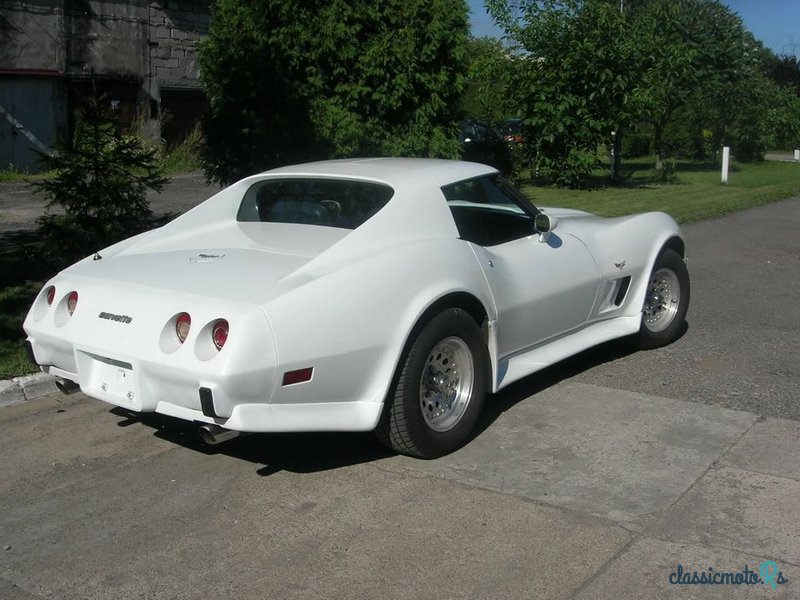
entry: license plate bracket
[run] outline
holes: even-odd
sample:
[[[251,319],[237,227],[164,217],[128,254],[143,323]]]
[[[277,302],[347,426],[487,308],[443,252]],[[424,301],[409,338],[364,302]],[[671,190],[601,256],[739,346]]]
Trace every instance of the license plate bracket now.
[[[86,394],[114,404],[135,410],[139,410],[140,403],[137,392],[136,380],[134,367],[131,363],[83,351],[77,351],[78,367],[82,390]]]

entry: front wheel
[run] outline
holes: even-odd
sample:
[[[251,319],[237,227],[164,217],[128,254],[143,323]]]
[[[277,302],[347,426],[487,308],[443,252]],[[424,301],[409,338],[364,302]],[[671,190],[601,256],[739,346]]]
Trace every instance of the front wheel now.
[[[681,335],[684,325],[690,297],[690,280],[685,261],[673,250],[666,248],[656,260],[647,285],[643,309],[641,329],[635,341],[637,346],[643,349],[650,349],[664,346],[673,342]]]
[[[400,453],[427,459],[439,457],[455,450],[466,442],[474,427],[480,412],[486,392],[488,377],[489,356],[479,328],[470,315],[459,309],[449,309],[437,315],[426,324],[412,342],[388,395],[382,416],[376,432],[380,440],[388,447]]]

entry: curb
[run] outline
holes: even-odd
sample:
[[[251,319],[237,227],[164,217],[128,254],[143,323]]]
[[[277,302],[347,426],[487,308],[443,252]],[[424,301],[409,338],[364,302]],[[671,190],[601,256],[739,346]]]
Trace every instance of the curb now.
[[[22,376],[0,381],[0,408],[17,405],[26,401],[33,400],[53,393],[58,390],[55,377],[45,373],[36,373],[30,375]]]

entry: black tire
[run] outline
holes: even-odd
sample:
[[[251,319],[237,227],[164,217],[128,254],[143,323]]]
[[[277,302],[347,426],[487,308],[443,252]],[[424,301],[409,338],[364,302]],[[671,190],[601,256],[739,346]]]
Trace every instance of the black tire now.
[[[430,320],[409,343],[398,367],[398,371],[390,388],[376,433],[383,444],[396,452],[419,458],[430,459],[445,455],[460,447],[469,439],[482,408],[489,377],[489,354],[480,329],[470,315],[459,309],[447,309]],[[465,391],[453,395],[456,399],[446,403],[442,390],[453,381]],[[441,370],[451,358],[456,367],[450,376]],[[472,368],[471,385],[467,385],[466,364],[471,361]],[[427,415],[423,414],[423,401],[428,409]],[[438,406],[442,399],[441,416]],[[427,386],[423,392],[423,377]],[[458,368],[459,361],[463,368]]]
[[[656,260],[648,281],[640,331],[633,341],[640,349],[652,349],[668,345],[680,337],[684,330],[690,295],[690,282],[688,270],[685,262],[673,249],[664,249]]]

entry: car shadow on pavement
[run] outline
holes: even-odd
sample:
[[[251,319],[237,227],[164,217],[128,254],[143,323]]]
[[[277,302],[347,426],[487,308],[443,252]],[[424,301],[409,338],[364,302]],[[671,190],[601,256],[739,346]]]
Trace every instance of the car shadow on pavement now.
[[[394,452],[385,448],[372,433],[309,433],[247,434],[218,445],[208,445],[199,438],[198,424],[153,413],[134,413],[121,408],[113,408],[109,412],[121,418],[117,426],[124,427],[138,423],[154,429],[155,436],[188,449],[208,455],[221,454],[260,465],[256,472],[260,476],[267,476],[283,471],[301,474],[320,472],[375,461],[393,456]],[[623,358],[637,351],[634,347],[619,339],[592,348],[512,384],[497,394],[488,396],[471,439],[479,437],[504,413],[520,402],[548,388],[594,367]]]
[[[135,413],[119,408],[114,408],[109,411],[122,419],[116,424],[122,428],[137,423],[153,428],[155,436],[188,449],[208,455],[221,454],[260,465],[256,473],[261,476],[267,476],[282,471],[304,474],[325,471],[377,460],[396,454],[383,446],[372,433],[273,433],[247,434],[218,445],[208,445],[200,439],[197,424],[154,413]]]
[[[621,340],[613,340],[589,349],[511,384],[496,394],[487,397],[480,417],[473,432],[472,439],[479,437],[504,413],[520,402],[530,398],[548,388],[597,366],[620,359],[638,351],[635,347]]]

